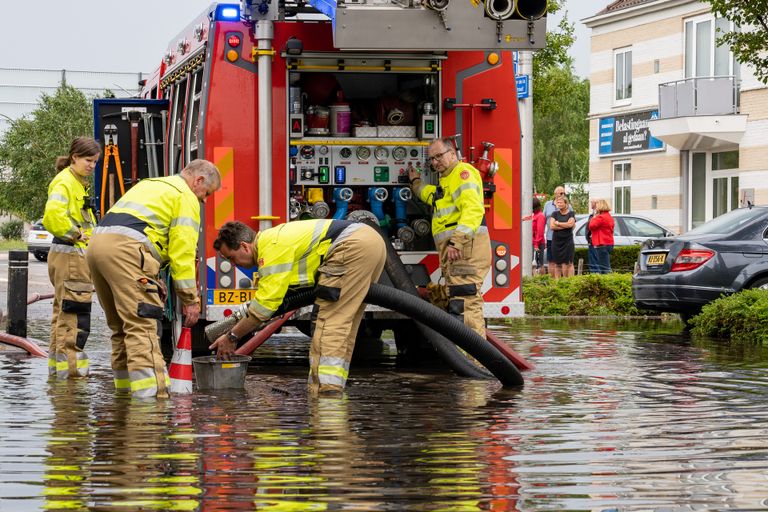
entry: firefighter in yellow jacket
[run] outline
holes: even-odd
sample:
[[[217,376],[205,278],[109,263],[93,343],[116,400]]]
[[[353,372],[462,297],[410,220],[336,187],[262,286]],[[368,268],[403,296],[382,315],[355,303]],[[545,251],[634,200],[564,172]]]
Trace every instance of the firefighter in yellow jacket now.
[[[491,265],[491,253],[490,240],[485,222],[482,181],[478,171],[471,165],[458,160],[451,139],[437,139],[428,146],[428,158],[433,170],[439,173],[439,185],[424,184],[417,169],[410,169],[409,176],[414,194],[433,208],[432,219],[432,232],[439,255],[442,274],[448,289],[449,300],[447,311],[461,320],[485,339],[485,325],[481,287]]]
[[[95,287],[112,333],[112,364],[115,386],[118,391],[130,391],[134,397],[167,396],[168,378],[160,347],[160,333],[165,287],[158,275],[162,266],[169,264],[175,292],[182,305],[185,326],[193,326],[197,321],[200,309],[196,278],[195,260],[200,222],[200,203],[221,186],[219,170],[207,160],[192,160],[179,175],[142,180],[122,196],[101,220],[94,230],[87,257]]]
[[[88,137],[77,137],[71,144],[68,156],[59,157],[56,162],[57,174],[49,185],[43,221],[45,227],[54,237],[48,256],[48,272],[54,291],[51,337],[48,362],[49,374],[61,379],[83,377],[89,374],[89,362],[84,349],[90,330],[90,316],[93,287],[85,257],[86,248],[96,221],[90,206],[89,189],[89,178],[93,173],[101,151],[97,141]]]
[[[379,280],[386,258],[386,249],[381,235],[368,225],[344,220],[307,220],[287,223],[256,233],[242,222],[228,222],[222,226],[213,247],[225,258],[237,265],[249,268],[257,265],[259,277],[258,288],[253,299],[248,306],[248,315],[237,323],[228,334],[222,336],[211,345],[221,357],[232,354],[240,338],[260,328],[277,310],[289,288],[315,287],[316,294],[317,317],[311,344],[309,385],[312,392],[340,391],[345,387],[356,336],[365,308],[363,301],[371,284]]]

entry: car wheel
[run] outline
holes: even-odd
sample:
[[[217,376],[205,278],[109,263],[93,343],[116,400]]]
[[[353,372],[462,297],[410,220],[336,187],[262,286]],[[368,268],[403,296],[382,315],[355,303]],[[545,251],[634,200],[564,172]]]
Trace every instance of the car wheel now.
[[[762,278],[757,280],[750,284],[749,288],[752,289],[768,289],[768,278]]]
[[[47,261],[48,253],[45,251],[34,251],[33,255],[38,261],[45,262]]]

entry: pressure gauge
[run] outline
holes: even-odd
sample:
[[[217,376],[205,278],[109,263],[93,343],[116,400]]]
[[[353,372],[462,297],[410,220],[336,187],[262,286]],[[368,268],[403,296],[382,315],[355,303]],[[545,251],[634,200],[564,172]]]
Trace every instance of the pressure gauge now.
[[[377,161],[378,160],[386,160],[388,156],[388,151],[386,147],[380,146],[375,148],[374,155]]]
[[[302,146],[300,150],[300,154],[303,159],[312,159],[315,155],[315,150],[313,146],[312,146],[304,145],[306,146]]]
[[[369,159],[371,155],[371,151],[369,147],[361,146],[357,148],[356,153],[358,159],[361,160],[365,160]]]
[[[340,150],[340,154],[341,158],[346,159],[350,158],[352,153],[351,149],[348,147],[344,147]]]
[[[407,155],[407,151],[405,147],[399,146],[395,147],[392,151],[392,157],[396,160],[403,160],[405,159]]]
[[[329,150],[328,146],[322,145],[318,147],[318,150],[319,154],[324,155],[326,155],[327,154]]]

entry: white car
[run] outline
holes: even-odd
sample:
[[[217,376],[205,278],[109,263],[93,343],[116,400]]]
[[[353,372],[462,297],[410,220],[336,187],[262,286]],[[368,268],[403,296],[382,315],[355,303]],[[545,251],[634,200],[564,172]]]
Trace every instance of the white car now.
[[[651,220],[641,216],[629,214],[612,214],[615,223],[614,230],[614,246],[620,246],[639,245],[649,238],[662,238],[676,235],[671,230]],[[588,215],[578,215],[574,229],[574,237],[575,247],[588,247],[585,235],[586,231],[586,226],[588,219]]]
[[[27,243],[29,252],[33,254],[36,259],[40,261],[47,261],[48,253],[53,240],[53,235],[46,230],[42,223],[42,218],[33,224],[27,236]]]

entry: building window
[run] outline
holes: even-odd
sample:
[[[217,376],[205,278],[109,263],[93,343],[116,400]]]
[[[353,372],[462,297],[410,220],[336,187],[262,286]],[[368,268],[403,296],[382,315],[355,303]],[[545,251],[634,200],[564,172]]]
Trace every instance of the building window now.
[[[734,151],[720,152],[712,153],[712,170],[715,171],[733,169],[738,169],[739,165],[739,150]]]
[[[616,213],[627,214],[631,213],[631,161],[617,161],[612,163],[613,171],[614,206],[613,211]]]
[[[615,94],[614,98],[615,102],[625,104],[630,102],[632,95],[632,51],[628,48],[614,50],[614,86]]]
[[[724,18],[714,18],[710,15],[685,20],[685,77],[734,76],[739,77],[739,65],[726,45],[717,45],[716,39],[732,29],[732,24]]]
[[[722,214],[739,207],[739,150],[720,152],[694,152],[691,156],[690,166],[691,172],[689,189],[691,209],[690,214],[690,227],[694,228]]]

